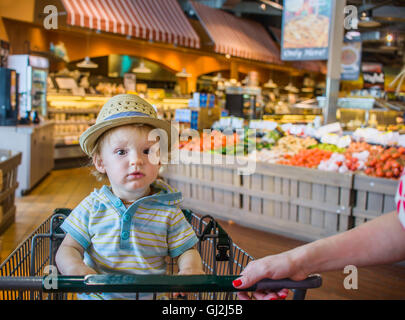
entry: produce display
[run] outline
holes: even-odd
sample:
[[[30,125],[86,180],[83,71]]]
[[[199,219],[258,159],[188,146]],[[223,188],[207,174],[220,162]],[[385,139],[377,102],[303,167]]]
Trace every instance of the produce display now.
[[[298,166],[341,173],[352,172],[361,173],[371,176],[382,178],[395,179],[399,178],[405,166],[405,147],[399,146],[384,146],[372,144],[362,141],[353,141],[346,147],[342,147],[329,143],[321,143],[316,139],[309,136],[305,137],[288,134],[277,128],[277,130],[262,132],[256,136],[256,134],[242,137],[235,133],[231,135],[225,135],[219,131],[215,130],[210,134],[202,133],[198,139],[193,139],[180,145],[181,149],[227,155],[235,154],[247,156],[251,159],[261,162],[274,163],[285,165]]]
[[[293,156],[289,155],[286,155],[283,157],[287,160],[282,160],[277,163],[287,165],[300,166],[310,168],[317,168],[321,161],[328,160],[332,156],[333,152],[315,148],[311,149],[303,149]]]
[[[391,178],[398,179],[400,176],[403,170],[405,162],[405,148],[403,147],[397,148],[391,147],[381,152],[375,152],[370,155],[366,164],[365,174],[380,177]]]
[[[322,143],[318,144],[309,146],[309,149],[311,149],[315,148],[327,151],[335,152],[340,153],[345,153],[346,151],[346,149],[344,148],[340,148],[333,144],[329,144]]]
[[[229,147],[234,149],[239,144],[240,140],[239,136],[235,133],[231,135],[226,135],[221,132],[217,130],[214,130],[208,134],[208,133],[204,132],[198,137],[193,139],[190,137],[188,141],[184,142],[180,142],[179,148],[185,150],[203,152],[209,152],[220,149],[221,151]]]

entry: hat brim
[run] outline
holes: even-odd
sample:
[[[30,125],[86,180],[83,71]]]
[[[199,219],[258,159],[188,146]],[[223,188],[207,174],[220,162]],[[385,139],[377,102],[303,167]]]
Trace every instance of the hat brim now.
[[[99,137],[104,133],[109,130],[123,125],[136,124],[144,124],[149,125],[156,128],[165,130],[168,136],[168,152],[172,151],[171,150],[171,141],[172,129],[175,133],[176,130],[168,121],[154,118],[139,116],[128,116],[130,117],[117,118],[109,120],[104,121],[100,123],[93,125],[83,132],[79,139],[80,145],[82,149],[87,155],[91,156],[93,152],[96,143]]]

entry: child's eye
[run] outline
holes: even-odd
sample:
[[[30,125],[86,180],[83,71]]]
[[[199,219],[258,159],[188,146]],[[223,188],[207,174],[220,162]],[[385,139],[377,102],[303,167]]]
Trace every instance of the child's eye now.
[[[126,153],[127,152],[123,149],[119,149],[115,152],[119,155],[125,155]]]
[[[144,150],[143,151],[144,154],[149,154],[150,150],[149,148]]]

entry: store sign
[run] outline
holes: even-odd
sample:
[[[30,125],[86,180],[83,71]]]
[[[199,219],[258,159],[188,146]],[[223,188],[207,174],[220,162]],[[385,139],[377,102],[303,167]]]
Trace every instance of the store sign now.
[[[362,64],[363,82],[365,83],[363,84],[364,88],[377,88],[383,90],[384,90],[385,77],[384,75],[383,68],[382,64],[378,63],[367,63],[367,62]]]
[[[342,47],[341,68],[341,80],[357,80],[360,74],[361,58],[361,54],[362,44],[359,33],[354,34],[350,32],[346,34],[344,39],[344,43]]]
[[[330,22],[332,15],[332,1],[326,0],[285,0],[282,21],[281,60],[326,60],[328,57],[328,49]]]

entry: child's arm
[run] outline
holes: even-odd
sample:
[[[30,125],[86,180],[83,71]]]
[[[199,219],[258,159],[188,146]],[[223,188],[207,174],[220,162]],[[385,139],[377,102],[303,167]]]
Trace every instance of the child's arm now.
[[[64,275],[79,275],[96,274],[97,272],[91,268],[86,265],[83,261],[84,254],[84,250],[82,246],[67,233],[56,254],[55,260],[58,268],[60,272]]]
[[[200,255],[196,249],[192,248],[191,248],[179,256],[177,262],[179,270],[178,274],[182,275],[193,274],[205,274],[202,267],[202,261]]]

